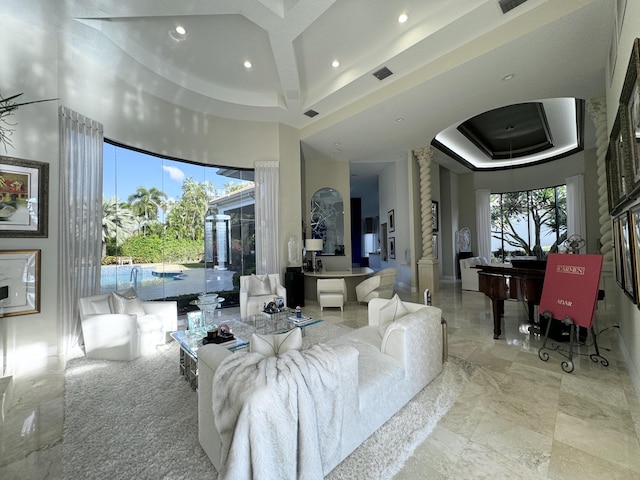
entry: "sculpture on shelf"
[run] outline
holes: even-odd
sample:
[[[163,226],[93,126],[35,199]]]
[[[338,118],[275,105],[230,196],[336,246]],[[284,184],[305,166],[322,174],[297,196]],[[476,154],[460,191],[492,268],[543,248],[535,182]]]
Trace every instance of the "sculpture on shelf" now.
[[[297,235],[291,235],[288,242],[288,266],[300,266],[300,249],[298,246]]]

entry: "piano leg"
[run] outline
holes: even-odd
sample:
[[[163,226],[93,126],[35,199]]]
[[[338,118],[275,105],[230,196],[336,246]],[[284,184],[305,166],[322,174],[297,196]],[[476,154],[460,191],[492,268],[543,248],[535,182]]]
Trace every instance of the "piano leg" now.
[[[497,298],[492,298],[492,307],[494,326],[494,333],[493,338],[498,339],[501,334],[501,319],[504,312],[504,300]]]

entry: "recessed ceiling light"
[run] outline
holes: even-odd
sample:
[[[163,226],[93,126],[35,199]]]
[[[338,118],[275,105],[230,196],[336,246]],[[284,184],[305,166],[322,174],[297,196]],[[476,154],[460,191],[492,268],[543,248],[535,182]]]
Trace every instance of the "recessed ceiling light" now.
[[[399,117],[395,119],[395,122],[399,123],[404,121],[404,118],[403,117]]]
[[[169,31],[169,34],[172,39],[176,41],[181,41],[185,39],[187,35],[187,31],[186,30],[183,26],[179,25],[178,24],[175,28]]]
[[[508,81],[514,78],[515,74],[511,73],[504,75],[502,78],[503,81]]]
[[[247,61],[243,62],[245,63],[243,64],[246,69],[248,69],[252,68],[252,64],[251,62],[247,60]]]
[[[401,23],[405,23],[408,19],[408,15],[405,13],[404,13],[398,16],[398,22]]]
[[[338,68],[340,66],[340,62],[337,60],[333,60],[331,65],[332,65],[333,68]]]

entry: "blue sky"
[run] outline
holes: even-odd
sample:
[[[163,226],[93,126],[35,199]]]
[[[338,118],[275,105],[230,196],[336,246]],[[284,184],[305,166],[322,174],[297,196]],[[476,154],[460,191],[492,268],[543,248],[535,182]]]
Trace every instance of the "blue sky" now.
[[[104,167],[103,192],[103,197],[107,199],[116,197],[123,202],[141,186],[148,189],[155,187],[167,194],[171,198],[176,199],[181,196],[183,181],[191,176],[196,182],[210,181],[216,189],[221,189],[226,183],[233,182],[237,185],[243,182],[223,176],[216,175],[217,167],[205,167],[188,163],[169,160],[104,143],[104,152],[103,163]]]

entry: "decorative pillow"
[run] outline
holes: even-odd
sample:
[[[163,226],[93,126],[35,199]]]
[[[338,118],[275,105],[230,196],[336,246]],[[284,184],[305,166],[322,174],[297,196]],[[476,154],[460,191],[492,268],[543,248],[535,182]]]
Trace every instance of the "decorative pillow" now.
[[[99,314],[107,314],[112,313],[109,301],[109,296],[91,302],[94,313]]]
[[[388,327],[391,323],[408,314],[409,310],[404,305],[396,293],[379,311],[379,332],[382,338],[383,337]]]
[[[262,335],[254,333],[251,335],[249,348],[251,352],[259,353],[267,357],[280,355],[290,350],[300,350],[302,346],[302,338],[301,329],[295,328],[287,332],[281,334],[269,335]]]
[[[268,295],[272,293],[270,280],[268,275],[257,276],[254,274],[252,274],[249,279],[249,295],[252,296]]]
[[[145,312],[139,299],[137,296],[129,297],[125,296],[117,292],[112,292],[109,297],[110,304],[112,313],[120,313],[135,314],[139,316],[145,315]],[[132,295],[128,290],[125,294]],[[135,294],[135,290],[131,289]]]

